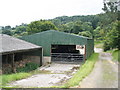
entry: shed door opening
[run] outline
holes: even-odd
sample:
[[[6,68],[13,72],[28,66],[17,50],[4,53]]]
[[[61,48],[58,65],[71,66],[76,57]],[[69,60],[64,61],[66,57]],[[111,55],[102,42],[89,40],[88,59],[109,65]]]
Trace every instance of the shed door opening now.
[[[76,45],[51,45],[51,60],[54,61],[66,61],[70,62],[81,61],[84,59],[84,55],[82,54],[80,54],[80,50],[78,50],[76,49]]]

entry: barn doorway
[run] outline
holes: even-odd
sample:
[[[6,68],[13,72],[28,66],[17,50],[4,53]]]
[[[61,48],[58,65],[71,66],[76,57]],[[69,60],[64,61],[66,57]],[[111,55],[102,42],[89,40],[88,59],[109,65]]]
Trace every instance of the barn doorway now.
[[[84,53],[82,52],[81,54],[81,50],[78,49],[78,45],[51,45],[51,60],[54,61],[63,61],[72,62],[83,61],[84,59]]]

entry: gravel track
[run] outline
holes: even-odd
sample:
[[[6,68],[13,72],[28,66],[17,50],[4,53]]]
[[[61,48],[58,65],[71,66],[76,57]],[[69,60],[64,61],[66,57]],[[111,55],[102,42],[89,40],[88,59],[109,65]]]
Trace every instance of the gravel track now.
[[[102,52],[101,48],[100,50],[99,48],[98,51],[96,47],[96,51],[99,52],[99,59],[96,63],[92,72],[84,79],[82,80],[84,81],[80,82],[80,86],[77,86],[77,88],[118,88],[118,64],[114,63],[112,60],[112,55],[109,53]]]

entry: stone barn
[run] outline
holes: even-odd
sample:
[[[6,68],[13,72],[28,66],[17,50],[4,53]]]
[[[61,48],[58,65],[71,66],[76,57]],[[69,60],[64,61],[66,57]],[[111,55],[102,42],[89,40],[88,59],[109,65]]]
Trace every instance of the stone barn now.
[[[51,62],[51,60],[54,61],[62,61],[77,62],[87,59],[94,51],[94,40],[90,38],[86,37],[73,34],[65,33],[66,32],[61,32],[54,30],[50,30],[46,31],[38,33],[31,35],[21,37],[21,39],[43,47],[44,63],[47,62]]]
[[[42,51],[43,51],[41,46],[38,46],[29,42],[27,42],[23,40],[7,35],[3,34],[0,34],[0,40],[1,38],[0,46],[1,50],[0,48],[0,56],[2,57],[1,60],[2,66],[1,64],[2,70],[3,73],[8,72],[16,72],[16,68],[24,66],[27,63],[32,62],[40,65],[39,66],[43,65],[42,64]]]

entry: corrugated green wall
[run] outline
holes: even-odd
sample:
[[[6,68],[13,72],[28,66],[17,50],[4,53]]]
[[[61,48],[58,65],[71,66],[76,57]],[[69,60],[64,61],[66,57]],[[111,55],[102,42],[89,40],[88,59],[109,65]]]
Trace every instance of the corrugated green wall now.
[[[94,51],[94,40],[93,39],[89,39],[87,40],[86,51],[86,56],[87,58],[92,55],[92,54]]]
[[[91,53],[91,49],[93,49],[90,47],[93,47],[92,39],[88,40],[88,38],[80,36],[72,35],[67,33],[55,31],[56,30],[48,30],[50,31],[46,31],[38,33],[31,35],[21,37],[21,39],[22,39],[35,44],[43,47],[43,55],[46,56],[50,56],[51,48],[51,44],[67,45],[87,45],[87,56],[88,58]],[[90,44],[92,45],[89,45]]]

